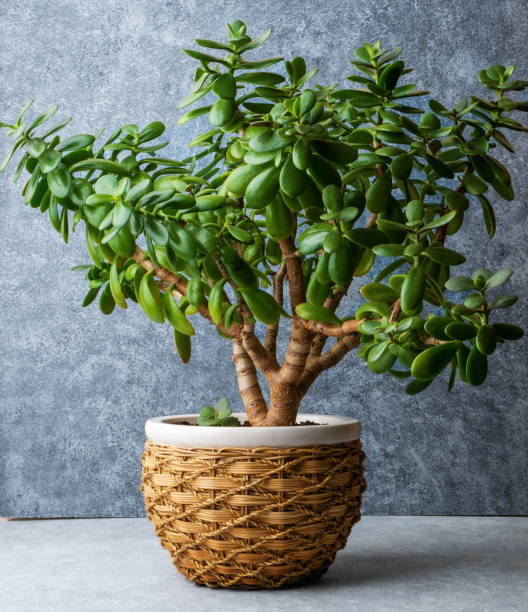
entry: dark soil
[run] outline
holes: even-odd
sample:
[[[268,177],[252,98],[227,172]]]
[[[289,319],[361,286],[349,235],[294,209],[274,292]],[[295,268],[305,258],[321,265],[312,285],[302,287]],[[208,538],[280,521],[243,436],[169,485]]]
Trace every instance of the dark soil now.
[[[301,426],[322,425],[326,425],[323,423],[317,423],[310,421],[304,421],[300,423],[296,423],[295,426]],[[173,424],[184,425],[194,426],[198,426],[197,424],[186,421],[180,421],[176,423],[171,423]],[[251,427],[251,425],[249,421],[244,421],[243,423],[239,423],[241,427]],[[214,425],[210,427],[220,427],[220,425]]]

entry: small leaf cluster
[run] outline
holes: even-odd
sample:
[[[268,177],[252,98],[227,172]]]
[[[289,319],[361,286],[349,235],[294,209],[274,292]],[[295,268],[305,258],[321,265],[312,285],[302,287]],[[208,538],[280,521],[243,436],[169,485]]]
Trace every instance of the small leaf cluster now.
[[[425,389],[447,366],[451,365],[449,389],[454,385],[457,371],[462,382],[477,386],[484,382],[488,371],[488,357],[494,353],[498,344],[521,339],[525,333],[519,326],[503,322],[491,322],[490,317],[494,311],[509,307],[517,301],[517,295],[503,295],[490,301],[487,292],[500,286],[509,280],[513,270],[503,269],[494,274],[486,267],[475,271],[471,277],[453,276],[446,282],[446,290],[460,292],[470,292],[462,305],[449,301],[443,301],[444,315],[428,314],[424,320],[419,314],[392,321],[390,308],[381,301],[394,299],[395,295],[381,294],[383,285],[370,284],[367,292],[371,299],[379,300],[365,303],[356,312],[356,319],[363,319],[359,326],[363,343],[358,353],[368,364],[369,368],[376,373],[387,372],[397,378],[415,378],[406,386],[407,393],[413,394]],[[398,281],[396,276],[389,279],[397,295]]]
[[[236,417],[232,416],[229,399],[225,397],[221,397],[218,401],[215,407],[209,405],[203,406],[200,410],[199,416],[196,423],[201,426],[239,426],[240,422]]]

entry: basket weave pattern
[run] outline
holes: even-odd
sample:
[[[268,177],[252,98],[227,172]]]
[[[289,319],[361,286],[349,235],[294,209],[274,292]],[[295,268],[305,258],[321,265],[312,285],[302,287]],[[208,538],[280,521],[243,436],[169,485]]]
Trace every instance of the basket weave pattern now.
[[[195,583],[214,587],[273,588],[323,574],[334,560],[337,550],[344,547],[352,526],[359,520],[362,494],[366,487],[363,472],[364,455],[360,440],[344,444],[286,449],[262,448],[185,449],[147,441],[143,457],[142,490],[148,515],[162,544],[169,552],[177,570]]]

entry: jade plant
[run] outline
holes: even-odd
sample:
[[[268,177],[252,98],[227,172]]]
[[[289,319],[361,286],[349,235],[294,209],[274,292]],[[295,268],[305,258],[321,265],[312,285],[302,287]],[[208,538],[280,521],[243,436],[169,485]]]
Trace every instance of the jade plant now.
[[[237,426],[240,424],[238,419],[232,415],[229,398],[223,397],[218,400],[215,407],[209,405],[203,406],[200,410],[199,416],[197,420],[197,424],[203,426]]]
[[[52,226],[67,243],[70,231],[84,231],[91,264],[84,267],[88,287],[84,307],[97,300],[104,315],[135,301],[153,322],[172,326],[178,353],[184,362],[190,361],[194,315],[206,318],[221,337],[231,341],[240,393],[251,425],[293,425],[301,400],[317,377],[355,349],[373,373],[405,379],[407,394],[421,392],[449,366],[449,389],[457,380],[477,386],[484,382],[492,353],[505,342],[522,338],[523,330],[503,320],[502,311],[517,301],[514,295],[494,295],[494,289],[508,280],[512,270],[479,268],[470,276],[456,275],[456,267],[466,262],[464,254],[446,245],[458,231],[475,231],[464,226],[466,211],[478,207],[490,239],[495,233],[496,219],[492,201],[514,199],[511,175],[499,157],[502,150],[515,152],[506,133],[528,131],[511,113],[528,110],[528,103],[514,98],[528,83],[513,78],[514,66],[494,65],[478,74],[481,84],[490,92],[484,97],[468,96],[449,108],[408,82],[409,69],[399,57],[403,49],[383,50],[380,41],[357,48],[351,64],[357,73],[347,77],[350,86],[314,84],[315,68],[308,70],[302,57],[251,59],[246,56],[266,41],[270,31],[252,40],[241,20],[228,25],[228,41],[195,40],[204,50],[184,50],[197,64],[192,91],[178,106],[202,105],[181,115],[180,124],[206,114],[211,127],[189,143],[195,153],[179,161],[159,154],[168,143],[157,141],[164,131],[163,123],[126,124],[99,145],[100,133],[58,137],[68,118],[47,130],[43,125],[58,111],[55,105],[29,123],[25,119],[26,107],[14,124],[1,123],[15,141],[1,169],[18,149],[24,152],[14,176],[30,173],[22,192],[26,204],[48,215]],[[281,364],[276,353],[279,324],[289,326],[289,342]],[[205,424],[220,424],[227,410],[206,408],[200,418]],[[344,296],[350,296],[347,316],[335,314]],[[269,383],[270,401],[266,403],[257,372]]]

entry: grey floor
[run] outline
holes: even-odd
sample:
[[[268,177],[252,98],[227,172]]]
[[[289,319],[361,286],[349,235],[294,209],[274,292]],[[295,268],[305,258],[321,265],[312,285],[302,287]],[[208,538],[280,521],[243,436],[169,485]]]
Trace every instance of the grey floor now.
[[[244,592],[196,587],[177,574],[167,554],[160,546],[147,519],[99,519],[75,520],[0,521],[0,609],[4,612],[118,612],[183,611],[248,612],[284,610],[290,612],[312,610],[323,612],[337,610],[341,611],[500,612],[528,610],[528,518],[462,517],[364,517],[352,532],[348,545],[322,580],[310,586],[272,592]]]

